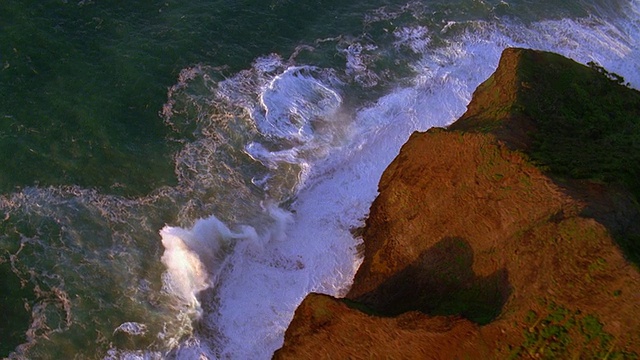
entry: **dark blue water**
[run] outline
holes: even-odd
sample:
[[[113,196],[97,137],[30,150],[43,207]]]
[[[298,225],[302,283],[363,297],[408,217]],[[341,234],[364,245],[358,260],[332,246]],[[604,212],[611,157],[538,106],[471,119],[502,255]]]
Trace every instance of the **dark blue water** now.
[[[345,292],[360,261],[351,229],[361,226],[376,193],[378,177],[412,131],[448,125],[463,113],[474,88],[495,69],[501,50],[510,45],[556,51],[582,62],[594,61],[624,76],[636,88],[640,86],[639,1],[437,1],[158,1],[134,2],[9,0],[0,3],[0,290],[0,305],[6,315],[0,323],[0,356],[18,359],[111,358],[268,358],[279,345],[296,306],[310,290],[339,296]]]

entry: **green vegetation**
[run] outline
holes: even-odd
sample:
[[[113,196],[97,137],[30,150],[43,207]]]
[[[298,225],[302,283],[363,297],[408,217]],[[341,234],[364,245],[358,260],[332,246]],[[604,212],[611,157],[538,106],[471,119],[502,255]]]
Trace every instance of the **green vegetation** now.
[[[625,79],[594,63],[586,66],[557,54],[547,52],[516,49],[505,53],[505,57],[500,61],[507,64],[506,69],[515,64],[517,68],[516,73],[499,71],[478,87],[468,113],[450,127],[451,130],[489,132],[520,150],[541,170],[553,176],[555,180],[564,183],[571,179],[585,180],[594,184],[607,185],[620,189],[626,201],[631,200],[631,205],[640,211],[640,116],[640,92],[623,85]],[[628,260],[640,267],[640,234],[637,229],[629,226],[618,226],[610,221],[606,224]],[[487,169],[478,168],[479,173],[485,173]],[[494,180],[500,180],[497,171]],[[629,200],[626,190],[632,192]]]
[[[510,358],[561,359],[638,359],[638,354],[626,352],[618,348],[615,337],[603,330],[603,325],[596,316],[589,314],[583,314],[579,311],[572,311],[564,307],[551,303],[546,308],[544,314],[539,314],[532,310],[529,311],[525,319],[524,342],[518,347],[512,351]]]
[[[577,218],[571,218],[559,223],[558,231],[560,236],[567,241],[574,241],[578,240],[586,243],[597,244],[606,234],[591,226],[585,226],[584,223]]]
[[[534,135],[534,143],[530,155],[533,161],[548,168],[551,172],[566,177],[622,185],[630,189],[636,198],[640,199],[640,93],[623,85],[624,79],[594,64],[589,68],[556,54],[541,52],[524,52],[519,69],[518,78],[524,84],[536,84],[530,88],[523,86],[517,99],[524,115],[533,120],[537,129]]]
[[[603,184],[609,184],[629,189],[637,202],[640,198],[640,93],[623,85],[624,79],[619,75],[611,73],[591,62],[589,68],[556,54],[541,52],[524,52],[519,67],[518,79],[523,83],[536,85],[531,87],[523,86],[518,97],[518,108],[522,108],[522,115],[533,120],[536,130],[533,136],[533,145],[528,155],[534,162],[560,178],[584,179]],[[628,260],[640,266],[640,235],[626,232],[615,234],[618,243]]]
[[[621,76],[615,73],[608,72],[608,71],[598,64],[592,61],[591,61],[586,64],[590,67],[595,70],[609,78],[609,79],[614,81],[619,84],[624,84],[624,78]],[[630,88],[630,83],[627,83],[626,86]]]

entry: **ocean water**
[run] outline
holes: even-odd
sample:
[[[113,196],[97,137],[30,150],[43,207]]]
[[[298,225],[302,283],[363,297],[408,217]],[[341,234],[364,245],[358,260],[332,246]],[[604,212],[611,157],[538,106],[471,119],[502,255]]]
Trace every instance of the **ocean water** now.
[[[124,2],[80,1],[6,1],[0,4],[0,304],[0,357],[23,359],[268,359],[280,345],[296,307],[310,291],[340,296],[346,292],[361,261],[359,229],[364,223],[381,174],[413,131],[449,125],[464,112],[474,89],[494,71],[503,48],[515,46],[554,51],[583,63],[593,61],[622,76],[635,88],[640,88],[640,0],[592,1],[457,0],[453,1],[231,1],[211,0]]]

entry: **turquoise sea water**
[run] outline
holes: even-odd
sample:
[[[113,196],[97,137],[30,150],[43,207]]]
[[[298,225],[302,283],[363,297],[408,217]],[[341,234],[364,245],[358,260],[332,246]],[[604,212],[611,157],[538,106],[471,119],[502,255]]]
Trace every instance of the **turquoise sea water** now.
[[[0,305],[5,317],[0,322],[0,356],[14,359],[215,358],[268,358],[279,345],[296,306],[310,290],[340,296],[348,287],[360,259],[351,229],[362,225],[375,194],[379,176],[411,132],[449,124],[462,114],[474,88],[495,69],[501,50],[510,45],[556,51],[584,63],[592,60],[623,76],[637,89],[640,85],[640,3],[636,1],[505,1],[485,0],[429,1],[155,1],[135,2],[7,0],[0,4]]]

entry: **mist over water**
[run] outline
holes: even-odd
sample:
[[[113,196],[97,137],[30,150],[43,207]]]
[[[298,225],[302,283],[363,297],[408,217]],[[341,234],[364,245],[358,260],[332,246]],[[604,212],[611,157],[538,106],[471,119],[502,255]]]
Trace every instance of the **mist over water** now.
[[[89,359],[178,358],[268,359],[280,345],[296,307],[310,291],[344,296],[361,261],[356,229],[363,225],[382,173],[412,132],[450,124],[463,114],[475,88],[494,71],[504,47],[517,46],[554,51],[583,63],[593,61],[623,76],[634,88],[640,88],[640,5],[639,1],[540,3],[512,1],[435,1],[388,4],[355,4],[317,9],[317,20],[282,42],[289,44],[275,52],[268,46],[250,50],[257,40],[250,37],[226,38],[220,49],[237,49],[230,57],[249,59],[242,68],[218,55],[203,56],[176,70],[175,84],[164,87],[156,121],[164,127],[164,133],[150,132],[148,141],[162,143],[175,152],[164,159],[173,167],[174,177],[142,195],[121,196],[117,190],[80,184],[37,186],[27,183],[0,196],[0,274],[11,289],[1,305],[10,310],[16,325],[0,327],[11,340],[11,348],[0,348],[0,355],[15,359],[85,358]],[[271,2],[274,13],[257,5],[255,13],[239,8],[206,8],[234,31],[237,12],[256,20],[263,37],[272,36],[273,14],[288,14],[285,2]],[[146,161],[142,150],[138,159],[115,166],[132,167]],[[188,47],[198,44],[184,33]],[[126,178],[118,177],[122,187],[127,188]],[[86,142],[95,133],[87,129]]]

